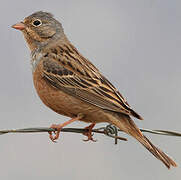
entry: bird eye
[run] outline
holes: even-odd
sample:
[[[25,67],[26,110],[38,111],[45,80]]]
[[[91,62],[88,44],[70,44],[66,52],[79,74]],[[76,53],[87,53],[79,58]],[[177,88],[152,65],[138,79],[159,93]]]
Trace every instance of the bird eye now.
[[[33,21],[33,26],[37,26],[36,27],[41,25],[43,23],[41,21],[37,19],[38,20]]]

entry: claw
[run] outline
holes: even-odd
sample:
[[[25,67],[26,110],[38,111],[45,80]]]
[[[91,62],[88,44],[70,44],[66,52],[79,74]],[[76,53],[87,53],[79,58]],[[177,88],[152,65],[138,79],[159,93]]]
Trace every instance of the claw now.
[[[90,141],[90,140],[94,142],[97,142],[97,140],[92,138],[93,137],[89,138],[89,136],[87,139],[83,139],[84,142]]]
[[[89,131],[82,134],[88,137],[86,138],[88,139],[84,139],[82,140],[86,142],[91,140],[91,141],[95,142],[98,140],[94,140],[93,137],[94,133],[93,135],[92,130],[95,125],[95,123],[92,123],[92,124],[84,128],[88,130]]]
[[[53,124],[50,128],[54,129],[57,131],[49,132],[49,137],[52,141],[53,142],[58,142],[54,140],[57,140],[59,138],[60,132],[63,126],[61,125],[63,124],[55,125],[57,124]],[[54,132],[54,136],[53,134]]]

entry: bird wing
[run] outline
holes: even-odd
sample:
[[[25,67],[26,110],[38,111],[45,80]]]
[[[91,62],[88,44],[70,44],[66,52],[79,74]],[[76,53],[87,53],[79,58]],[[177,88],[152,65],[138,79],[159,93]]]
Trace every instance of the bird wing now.
[[[43,60],[43,69],[44,67],[43,73],[44,79],[48,82],[53,86],[62,91],[81,100],[101,108],[107,110],[134,116],[139,119],[142,119],[142,117],[134,111],[123,97],[118,91],[99,71],[93,64],[82,56],[73,45],[69,44],[65,44],[63,45],[54,47],[49,49],[49,52],[44,55]]]

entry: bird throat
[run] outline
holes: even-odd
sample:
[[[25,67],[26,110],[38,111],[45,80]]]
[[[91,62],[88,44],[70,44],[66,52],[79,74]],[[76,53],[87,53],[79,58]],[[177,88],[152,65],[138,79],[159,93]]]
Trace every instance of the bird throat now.
[[[42,53],[39,49],[38,47],[37,50],[36,48],[33,52],[32,50],[31,57],[31,65],[32,73],[35,72],[35,71],[37,67],[37,66],[42,58],[44,54],[45,53]]]

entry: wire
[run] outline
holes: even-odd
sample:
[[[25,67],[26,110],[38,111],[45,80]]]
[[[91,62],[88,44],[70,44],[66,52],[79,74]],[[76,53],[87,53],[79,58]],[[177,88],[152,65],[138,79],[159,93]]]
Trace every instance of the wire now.
[[[96,129],[93,129],[92,132],[106,135],[107,136],[115,139],[115,144],[117,144],[117,140],[120,140],[127,141],[127,139],[122,137],[118,136],[118,132],[122,131],[120,130],[114,126],[110,124],[105,127],[101,127]],[[34,127],[36,128],[32,128],[16,129],[4,130],[0,130],[0,135],[6,134],[9,133],[36,133],[47,132],[56,131],[56,129],[44,127]],[[143,129],[139,129],[143,132],[144,132],[161,135],[174,136],[180,137],[181,135],[181,133],[176,132],[172,131],[162,130],[157,130]],[[62,128],[61,131],[62,132],[83,133],[88,132],[88,129],[76,128]]]

